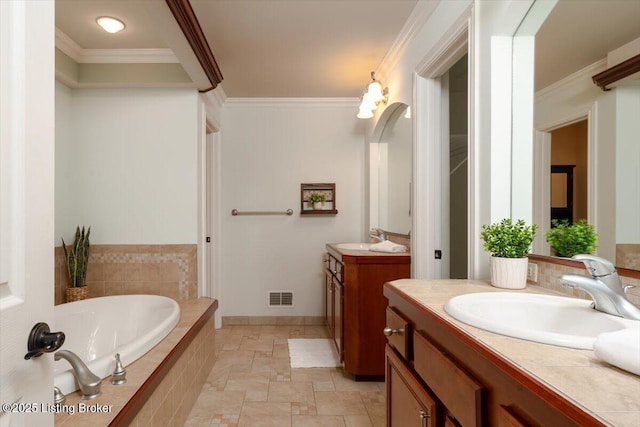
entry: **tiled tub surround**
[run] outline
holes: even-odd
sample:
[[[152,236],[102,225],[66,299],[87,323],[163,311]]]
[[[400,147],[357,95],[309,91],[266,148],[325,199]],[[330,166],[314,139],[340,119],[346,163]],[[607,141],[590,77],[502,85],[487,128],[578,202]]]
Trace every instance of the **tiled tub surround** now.
[[[179,301],[197,298],[197,244],[186,244],[182,245],[91,245],[86,284],[89,288],[89,298],[112,295],[133,294],[152,294],[166,296]],[[55,247],[55,304],[65,303],[65,289],[68,285],[69,280],[62,248]]]
[[[529,255],[529,261],[538,265],[538,279],[537,283],[528,282],[531,287],[537,285],[550,290],[585,299],[592,299],[587,293],[579,289],[566,287],[561,284],[560,276],[564,274],[573,274],[588,275],[587,271],[584,267],[583,263],[569,259],[534,255]],[[636,305],[640,305],[640,272],[637,271],[618,268],[618,273],[621,279],[622,285],[632,285],[627,294],[627,299]]]
[[[596,358],[593,351],[559,347],[513,338],[482,330],[463,323],[453,318],[445,312],[444,306],[449,299],[458,295],[479,292],[505,292],[491,286],[487,282],[466,280],[417,280],[405,279],[392,282],[388,286],[406,295],[413,304],[420,309],[432,313],[459,333],[470,336],[475,350],[484,354],[488,352],[497,357],[506,364],[506,372],[514,371],[545,387],[539,393],[548,393],[557,394],[602,421],[604,425],[622,427],[640,427],[640,377],[610,366]],[[529,286],[524,290],[518,292],[549,294],[553,292],[534,286]]]
[[[183,426],[215,361],[214,344],[215,333],[214,314],[218,304],[216,300],[204,298],[180,301],[181,318],[174,330],[160,343],[144,356],[127,367],[127,381],[124,385],[115,386],[110,383],[110,378],[105,378],[102,382],[102,395],[96,399],[88,401],[81,401],[79,391],[69,395],[65,404],[77,408],[73,415],[64,412],[56,415],[54,424],[59,427],[100,426]],[[110,411],[105,413],[80,413],[77,409],[80,402],[90,405],[113,405]]]

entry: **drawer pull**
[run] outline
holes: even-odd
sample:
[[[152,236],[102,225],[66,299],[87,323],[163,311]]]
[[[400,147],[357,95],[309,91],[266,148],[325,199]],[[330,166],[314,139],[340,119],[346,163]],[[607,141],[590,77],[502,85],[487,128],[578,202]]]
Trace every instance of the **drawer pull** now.
[[[404,329],[402,328],[398,329],[394,329],[389,327],[385,327],[383,331],[384,335],[386,336],[390,336],[394,334],[395,333],[403,333],[404,331]]]

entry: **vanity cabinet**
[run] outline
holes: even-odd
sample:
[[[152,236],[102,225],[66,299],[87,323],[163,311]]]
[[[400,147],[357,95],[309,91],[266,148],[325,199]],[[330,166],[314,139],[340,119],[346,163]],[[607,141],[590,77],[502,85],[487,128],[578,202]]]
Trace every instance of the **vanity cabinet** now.
[[[526,426],[605,426],[600,421],[565,398],[536,378],[519,368],[481,344],[470,335],[460,330],[439,314],[425,307],[390,284],[384,286],[384,294],[388,299],[387,318],[389,338],[386,351],[387,393],[387,427],[401,427],[410,425],[457,426],[496,426],[503,427]],[[414,420],[422,414],[421,410],[430,415],[422,424],[416,424]]]
[[[336,345],[344,370],[354,376],[356,380],[381,379],[385,374],[385,350],[386,340],[383,330],[385,326],[385,311],[387,302],[383,295],[383,286],[385,282],[410,277],[410,254],[389,254],[350,250],[341,251],[330,244],[326,246],[329,251],[325,255],[325,279],[324,283],[325,301],[325,317],[330,334]]]

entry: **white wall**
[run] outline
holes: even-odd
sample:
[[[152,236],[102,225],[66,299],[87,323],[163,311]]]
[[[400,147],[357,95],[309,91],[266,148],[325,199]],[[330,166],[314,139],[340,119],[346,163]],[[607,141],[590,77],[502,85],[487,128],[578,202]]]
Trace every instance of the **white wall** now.
[[[198,194],[198,141],[201,123],[198,111],[199,99],[196,89],[93,89],[71,90],[59,84],[56,88],[56,229],[55,244],[59,245],[60,237],[71,240],[77,225],[92,226],[92,244],[180,244],[197,242]]]
[[[638,140],[640,133],[640,87],[619,87],[615,89],[617,97],[616,113],[616,243],[640,243],[640,144]]]
[[[223,316],[241,315],[286,316],[323,316],[323,290],[322,255],[328,242],[358,242],[364,239],[365,182],[364,121],[356,119],[358,100],[232,100],[224,104],[222,115],[222,208],[220,309]],[[334,216],[300,216],[300,183],[335,183],[338,214]],[[268,290],[294,290],[294,308],[267,308]],[[231,216],[231,210],[248,211],[283,211],[293,208],[294,216]]]

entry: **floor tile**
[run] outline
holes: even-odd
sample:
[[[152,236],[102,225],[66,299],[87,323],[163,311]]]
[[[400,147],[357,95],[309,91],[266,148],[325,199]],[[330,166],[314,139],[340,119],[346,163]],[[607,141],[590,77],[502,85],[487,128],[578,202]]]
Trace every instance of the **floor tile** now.
[[[366,427],[385,426],[385,382],[356,382],[340,368],[290,368],[288,338],[328,338],[327,327],[312,325],[247,325],[227,326],[216,331],[216,339],[213,346],[216,361],[185,424],[189,427],[231,427],[246,426],[253,427],[268,426],[287,427]]]
[[[246,402],[243,406],[238,425],[242,427],[284,427],[291,426],[291,403],[267,402]]]
[[[315,395],[317,410],[319,415],[367,415],[367,411],[361,398],[360,392],[356,391],[316,391]]]
[[[326,416],[318,415],[314,416],[296,415],[292,415],[292,426],[295,427],[346,427],[344,417],[340,416]]]

